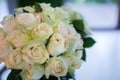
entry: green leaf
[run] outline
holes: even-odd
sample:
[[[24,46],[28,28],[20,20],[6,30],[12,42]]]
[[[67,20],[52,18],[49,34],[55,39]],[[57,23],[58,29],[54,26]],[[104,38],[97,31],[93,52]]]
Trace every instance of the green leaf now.
[[[24,9],[23,10],[24,13],[28,13],[30,12]]]
[[[72,23],[74,27],[76,30],[77,32],[78,30],[78,33],[82,31],[84,31],[84,21],[83,20],[79,20],[75,19],[77,20],[73,20]]]
[[[75,71],[76,70],[70,67],[68,69],[68,74],[72,76],[74,73]]]
[[[85,37],[87,34],[83,31],[79,31],[79,35],[80,34],[82,38],[86,38]]]
[[[87,48],[91,47],[95,44],[95,40],[90,37],[86,37],[88,38],[83,38],[84,42],[83,47]]]
[[[84,48],[83,50],[83,54],[81,59],[84,61],[86,61],[86,52]]]
[[[12,69],[10,73],[7,78],[7,80],[22,80],[21,76],[20,78],[20,72],[23,70]]]
[[[53,76],[49,76],[49,79],[47,79],[45,75],[44,75],[38,80],[58,80],[58,77]]]
[[[17,75],[14,80],[22,80],[21,76],[19,75]]]
[[[71,76],[68,72],[66,75],[67,76],[63,76],[59,78],[62,80],[69,80],[70,79],[75,80],[75,78],[74,74],[72,75]]]
[[[36,2],[35,3],[35,12],[42,12],[42,9],[40,5]]]

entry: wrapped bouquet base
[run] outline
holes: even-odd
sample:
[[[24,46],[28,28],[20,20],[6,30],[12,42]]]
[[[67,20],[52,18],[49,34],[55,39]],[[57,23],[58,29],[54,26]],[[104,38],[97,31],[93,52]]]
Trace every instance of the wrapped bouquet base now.
[[[0,30],[0,62],[4,62],[6,63],[6,67],[11,69],[11,71],[7,79],[8,80],[63,80],[74,79],[73,75],[75,70],[80,68],[82,61],[84,61],[86,57],[85,48],[90,47],[96,42],[89,36],[91,32],[91,31],[88,27],[86,22],[82,16],[76,12],[66,7],[56,7],[54,8],[50,6],[50,4],[41,3],[41,4],[37,3],[36,2],[34,6],[28,6],[15,9],[17,14],[5,16],[1,23],[3,26]]]

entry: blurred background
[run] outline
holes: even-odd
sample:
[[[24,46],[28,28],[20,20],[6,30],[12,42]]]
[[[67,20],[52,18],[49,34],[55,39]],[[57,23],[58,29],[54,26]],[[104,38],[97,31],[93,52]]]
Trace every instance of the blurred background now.
[[[74,10],[82,14],[87,21],[90,27],[93,31],[93,35],[90,35],[96,40],[96,44],[92,47],[93,48],[87,49],[87,59],[85,63],[84,61],[80,69],[76,70],[75,74],[76,80],[120,80],[120,1],[118,0],[0,0],[0,21],[1,21],[3,17],[9,14],[14,14],[14,8],[29,5],[33,5],[35,1],[40,2],[42,2],[51,3],[53,7],[64,5],[66,5],[70,7]],[[3,66],[6,64],[2,63],[0,65],[0,80],[6,80],[6,78],[10,70],[7,69]],[[1,27],[3,26],[1,25],[0,25]]]

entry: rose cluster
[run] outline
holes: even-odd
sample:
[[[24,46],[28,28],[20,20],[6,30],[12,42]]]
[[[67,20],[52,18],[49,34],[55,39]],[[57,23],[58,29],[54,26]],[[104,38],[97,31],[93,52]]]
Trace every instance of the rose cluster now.
[[[83,51],[83,44],[84,42],[80,34],[76,30],[71,22],[76,19],[83,19],[83,17],[76,12],[66,7],[58,7],[54,8],[50,6],[50,4],[41,3],[41,4],[33,6],[29,6],[18,8],[16,10],[16,14],[7,16],[1,21],[2,26],[3,26],[0,30],[0,62],[4,62],[6,63],[6,67],[12,69],[19,69],[23,71],[20,74],[23,80],[37,80],[41,78],[44,74],[48,79],[50,75],[58,77],[63,76],[64,76],[68,73],[70,73],[76,69],[80,68],[82,61],[81,59]],[[84,32],[86,32],[86,34],[90,34],[90,30],[86,27],[85,26]]]

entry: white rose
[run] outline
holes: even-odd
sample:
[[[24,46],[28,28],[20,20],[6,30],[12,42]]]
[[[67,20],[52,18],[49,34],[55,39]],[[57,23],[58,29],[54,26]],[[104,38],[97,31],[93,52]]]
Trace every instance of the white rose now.
[[[66,51],[66,45],[65,40],[59,33],[55,33],[55,35],[54,33],[50,40],[48,44],[47,49],[50,55],[52,56],[56,56]]]
[[[61,22],[58,24],[58,28],[57,26],[56,31],[60,33],[63,37],[68,38],[72,38],[76,35],[76,31],[73,26],[67,23]]]
[[[8,54],[11,48],[12,47],[8,44],[6,42],[4,39],[0,39],[0,62],[4,62],[7,57]]]
[[[84,43],[82,38],[80,34],[77,33],[75,37],[77,46],[76,50],[77,49],[83,49],[83,43]]]
[[[74,54],[75,57],[77,57],[77,59],[81,60],[83,52],[83,50],[77,50]]]
[[[23,13],[23,8],[16,8],[15,10],[17,14],[19,14]]]
[[[30,6],[27,6],[23,8],[25,10],[31,13],[34,13],[35,11],[35,9],[34,8]]]
[[[56,18],[54,12],[53,14],[54,8],[50,7],[45,5],[46,6],[41,6],[43,11],[42,12],[42,17],[41,17],[43,22],[47,22],[49,24],[53,26],[51,27],[55,27],[56,23]],[[44,8],[44,9],[43,10],[43,8]]]
[[[37,23],[35,22],[37,21],[35,17],[32,13],[22,13],[17,15],[16,16],[16,20],[18,24],[23,25],[22,28],[24,26],[28,28],[26,29],[30,29],[34,27],[33,26]]]
[[[38,22],[41,22],[42,14],[37,12],[35,12],[34,15]]]
[[[25,34],[19,30],[15,30],[7,34],[6,39],[6,40],[10,42],[16,47],[22,47],[29,39],[28,35],[26,34]]]
[[[22,59],[22,55],[21,50],[20,48],[16,48],[18,49],[13,50],[15,49],[10,50],[6,60],[5,61],[7,68],[21,69],[25,66],[25,64]]]
[[[0,40],[3,39],[4,39],[5,35],[5,33],[4,33],[2,28],[0,28]]]
[[[16,26],[16,21],[14,16],[13,15],[9,15],[9,16],[4,17],[3,21],[1,23],[3,26],[3,31],[7,33],[13,31],[13,30]]]
[[[66,55],[65,56],[66,60],[67,59],[69,66],[70,71],[72,69],[79,69],[81,65],[82,61],[81,61],[80,57],[76,56],[73,54],[68,54]]]
[[[30,13],[34,13],[35,11],[35,9],[34,8],[30,6],[26,6],[26,7],[17,8],[14,10],[18,13],[17,14],[25,13],[24,12],[23,10],[28,11]]]
[[[47,8],[51,8],[50,4],[40,3],[40,5],[42,9],[42,10],[46,10]]]
[[[41,43],[35,41],[33,42],[28,43],[25,47],[24,46],[22,53],[23,51],[23,56],[22,56],[26,63],[32,64],[35,63],[42,64],[46,62],[46,61],[49,57],[49,55],[44,45]]]
[[[68,68],[68,64],[67,60],[63,57],[59,56],[60,57],[53,57],[48,60],[45,73],[46,77],[49,78],[49,75],[53,75],[57,77],[64,76],[67,74]]]
[[[68,39],[66,40],[67,42],[68,50],[67,48],[67,53],[73,53],[77,50],[79,49],[83,49],[83,40],[81,38],[80,34],[77,33],[72,39]]]
[[[22,79],[25,80],[38,80],[43,76],[44,72],[44,70],[43,66],[36,64],[32,65],[29,65],[25,68],[27,69],[23,69],[20,75],[21,75]]]
[[[57,20],[59,21],[63,20],[61,21],[68,22],[69,24],[70,20],[70,14],[66,9],[65,11],[63,7],[56,7],[54,11],[54,13],[56,17]]]
[[[53,28],[49,25],[46,23],[42,23],[40,24],[36,27],[34,28],[33,33],[33,37],[34,39],[45,40],[49,38],[51,34],[52,36],[53,32]]]

